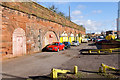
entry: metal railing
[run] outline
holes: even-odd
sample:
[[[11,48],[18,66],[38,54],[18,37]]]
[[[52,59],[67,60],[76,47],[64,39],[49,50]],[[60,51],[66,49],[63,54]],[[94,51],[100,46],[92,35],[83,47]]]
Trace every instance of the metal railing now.
[[[115,50],[120,50],[120,48],[113,48],[109,49],[92,49],[88,50],[88,53],[97,52],[98,53],[105,52],[112,53],[114,49]]]
[[[66,70],[56,69],[53,68],[51,74],[51,78],[58,78],[58,73],[65,73],[72,72],[70,70]],[[77,74],[78,72],[78,67],[76,66],[74,66],[74,74]]]
[[[101,72],[106,73],[106,69],[111,70],[118,71],[120,70],[113,67],[106,65],[102,63],[100,67],[99,68],[99,72]]]

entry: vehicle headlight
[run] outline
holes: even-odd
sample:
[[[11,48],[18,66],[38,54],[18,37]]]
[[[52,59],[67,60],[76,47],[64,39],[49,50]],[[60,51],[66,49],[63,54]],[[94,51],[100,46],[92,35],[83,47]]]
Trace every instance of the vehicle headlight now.
[[[57,49],[57,47],[54,47],[54,49]]]

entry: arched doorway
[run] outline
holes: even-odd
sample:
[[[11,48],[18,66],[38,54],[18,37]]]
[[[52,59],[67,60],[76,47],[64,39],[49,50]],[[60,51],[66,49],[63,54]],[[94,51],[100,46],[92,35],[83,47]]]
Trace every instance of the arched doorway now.
[[[13,54],[14,56],[19,55],[27,54],[26,53],[26,39],[25,32],[22,28],[18,28],[14,30],[13,35]]]
[[[46,47],[45,46],[52,43],[53,42],[59,41],[58,40],[56,33],[52,31],[49,31],[45,33],[47,34],[44,35],[44,46],[42,47]]]

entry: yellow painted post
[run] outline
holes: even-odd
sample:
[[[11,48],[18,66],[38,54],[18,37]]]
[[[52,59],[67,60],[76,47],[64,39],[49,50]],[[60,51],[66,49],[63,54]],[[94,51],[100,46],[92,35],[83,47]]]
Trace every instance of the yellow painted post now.
[[[99,67],[99,71],[101,74],[102,70],[101,67]]]
[[[100,53],[100,50],[98,50],[97,53]]]
[[[107,67],[103,66],[103,72],[106,73],[106,68]]]
[[[81,43],[81,37],[79,37],[79,43]]]
[[[52,69],[51,78],[57,78],[57,72],[54,68]]]
[[[78,72],[78,67],[76,66],[74,66],[74,74],[77,74]]]
[[[88,53],[91,53],[91,50],[89,50]]]
[[[60,41],[62,44],[63,40],[63,37],[60,37]]]
[[[30,78],[29,78],[26,80],[34,80]]]
[[[71,37],[69,35],[69,41],[71,44]]]
[[[109,53],[112,53],[112,50],[109,50]]]

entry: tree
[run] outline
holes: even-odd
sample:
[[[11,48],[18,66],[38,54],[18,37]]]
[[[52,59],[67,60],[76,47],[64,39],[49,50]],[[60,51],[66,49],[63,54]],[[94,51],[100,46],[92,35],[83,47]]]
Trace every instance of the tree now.
[[[50,7],[49,8],[50,10],[54,12],[57,12],[57,8],[53,5]]]
[[[48,8],[48,9],[58,14],[63,17],[64,17],[69,20],[70,20],[69,17],[70,16],[65,16],[65,14],[64,13],[60,11],[58,13],[58,8],[55,7],[55,5],[53,5]]]
[[[61,16],[65,17],[63,12],[61,12],[57,13]]]

